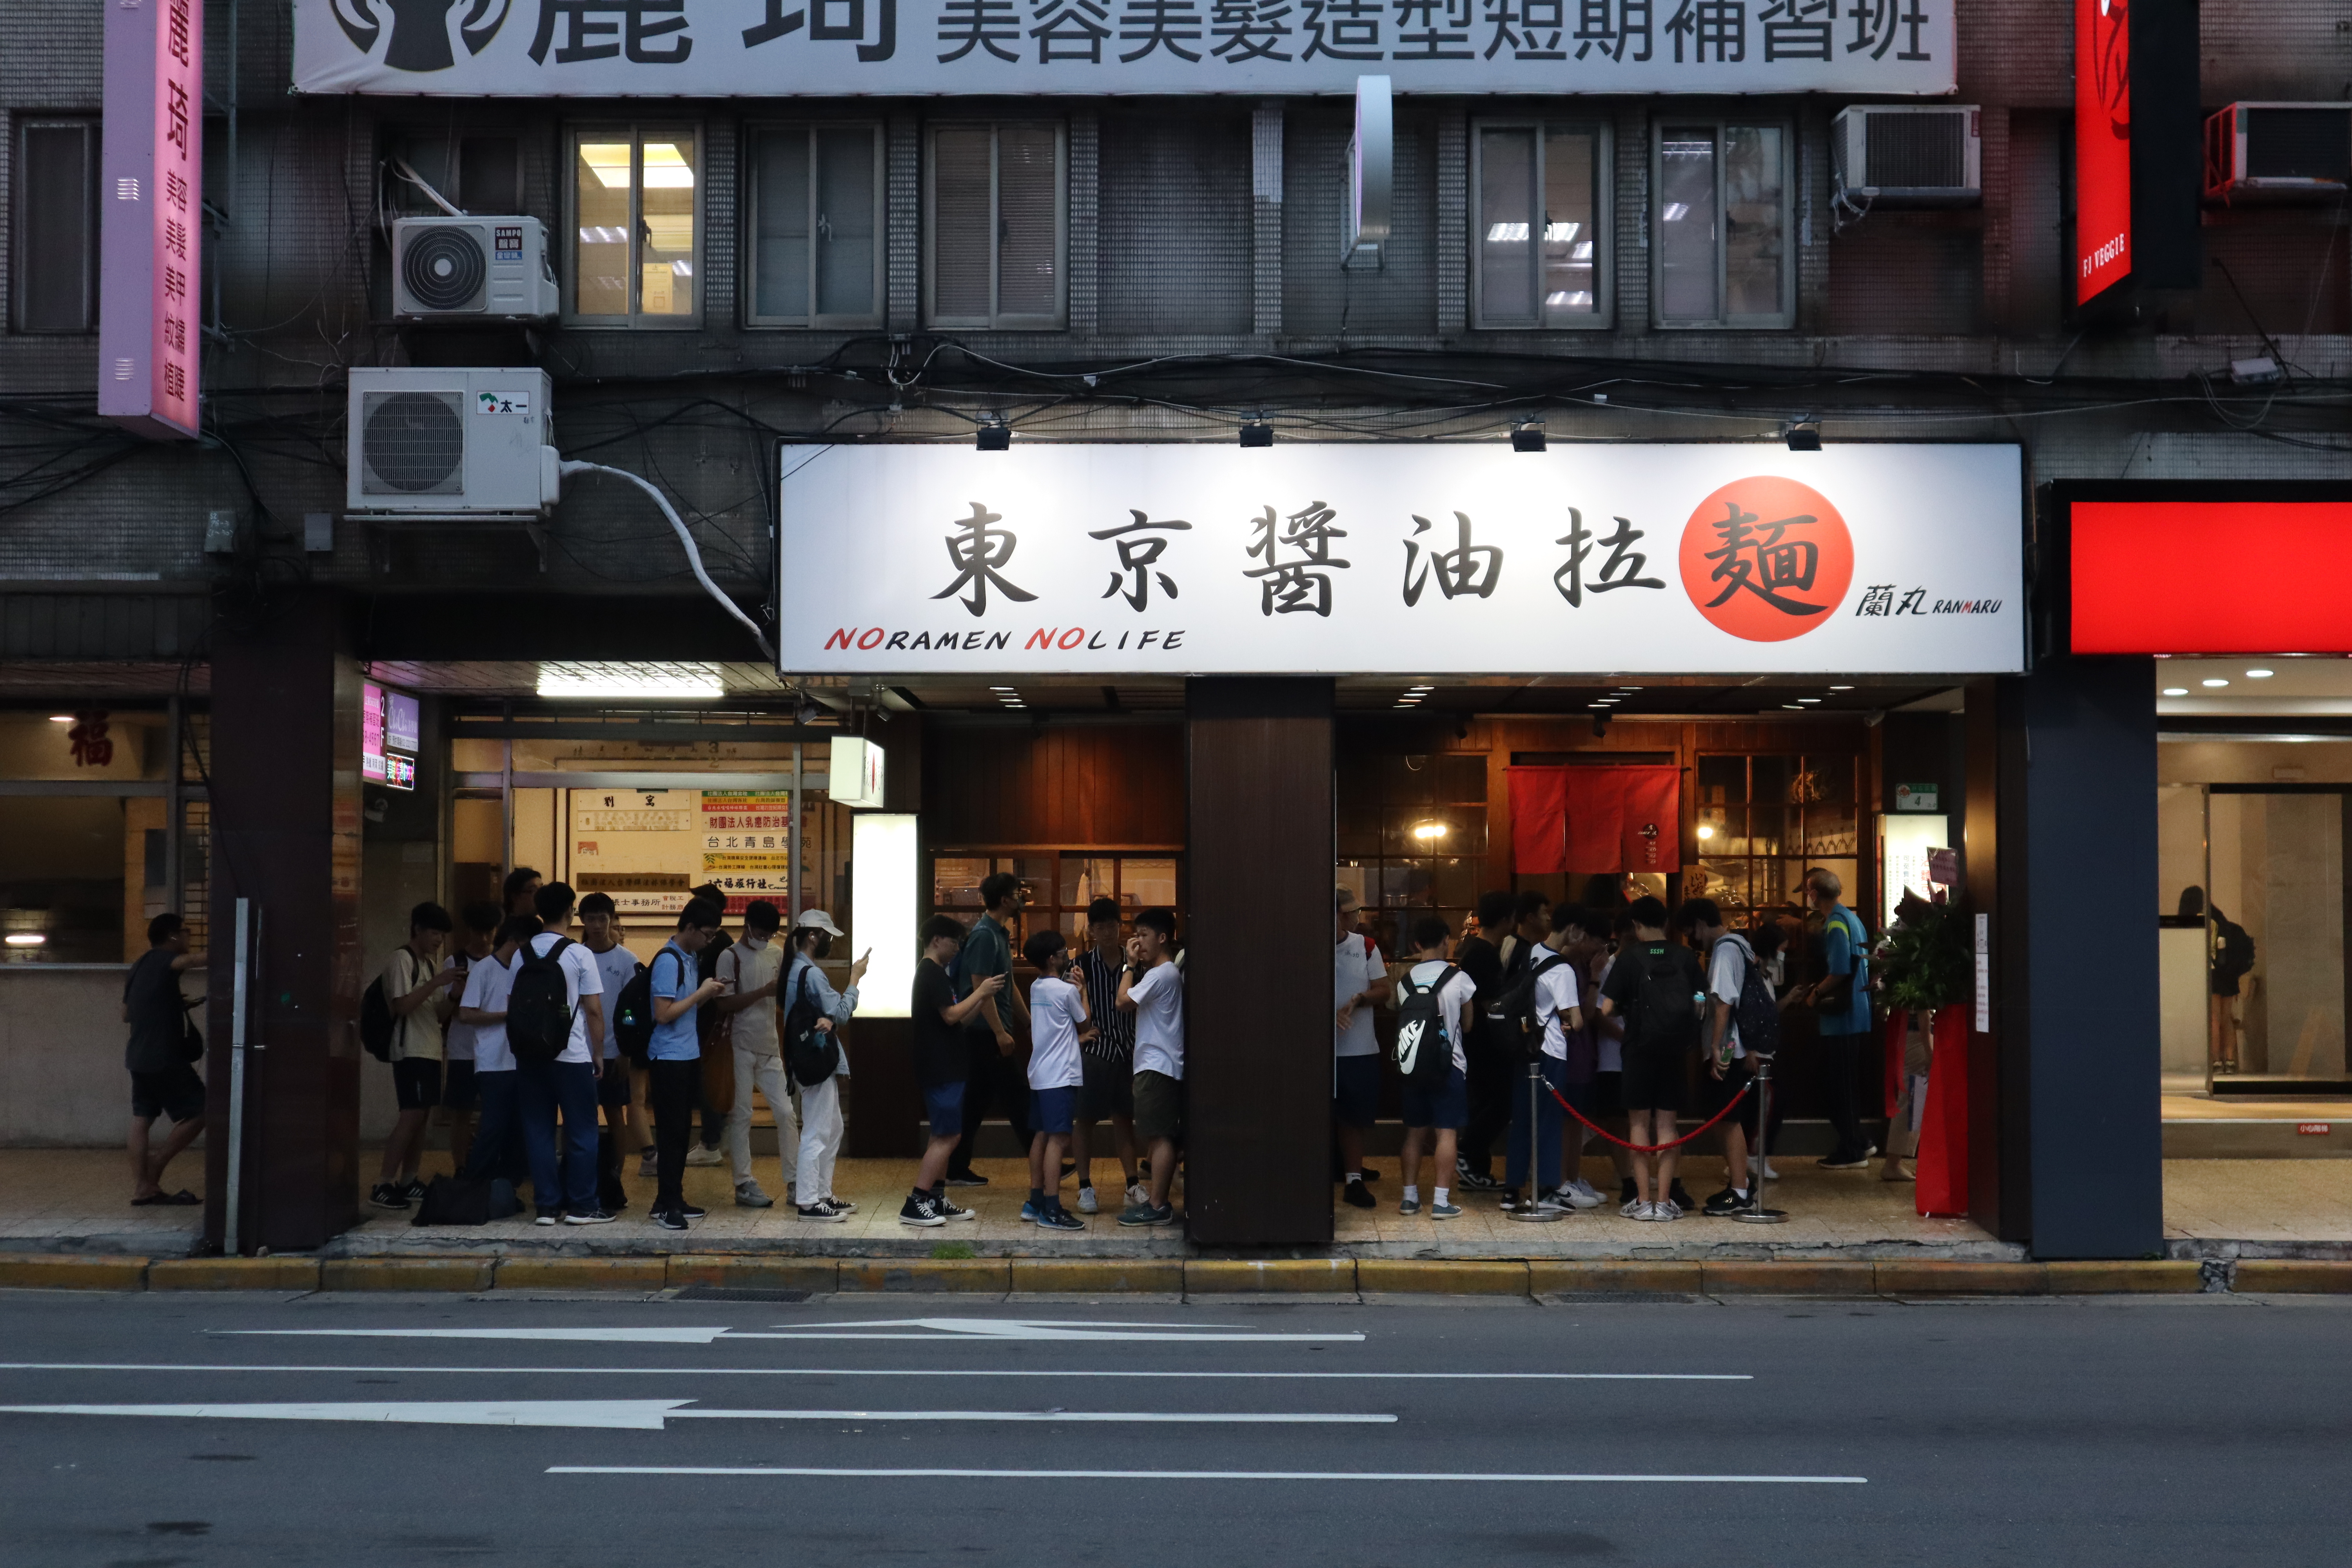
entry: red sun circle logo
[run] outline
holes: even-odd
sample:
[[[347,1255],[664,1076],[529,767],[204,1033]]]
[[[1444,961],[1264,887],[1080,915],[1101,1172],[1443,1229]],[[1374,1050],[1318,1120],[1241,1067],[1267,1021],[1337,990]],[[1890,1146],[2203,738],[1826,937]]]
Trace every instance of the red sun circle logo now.
[[[1696,608],[1718,629],[1748,641],[1779,641],[1799,637],[1830,619],[1844,598],[1853,573],[1853,551],[1845,520],[1822,494],[1802,483],[1774,475],[1738,479],[1714,491],[1695,509],[1683,531],[1678,556],[1683,584]]]

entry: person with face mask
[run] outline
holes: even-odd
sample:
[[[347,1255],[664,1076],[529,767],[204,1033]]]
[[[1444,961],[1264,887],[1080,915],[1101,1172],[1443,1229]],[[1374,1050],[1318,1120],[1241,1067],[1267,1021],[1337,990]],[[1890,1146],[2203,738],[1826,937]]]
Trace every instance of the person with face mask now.
[[[819,1083],[801,1085],[801,1139],[796,1166],[795,1205],[801,1220],[840,1222],[855,1210],[855,1205],[842,1200],[833,1192],[835,1166],[845,1131],[839,1100],[839,1080],[850,1073],[846,1051],[838,1052],[835,1072]],[[858,986],[869,966],[870,950],[849,967],[846,988],[836,994],[816,963],[829,955],[834,939],[844,934],[825,911],[812,909],[798,915],[792,931],[793,954],[777,991],[779,1016],[787,1016],[803,989],[822,1016],[818,1027],[838,1029],[848,1023],[858,1004]]]

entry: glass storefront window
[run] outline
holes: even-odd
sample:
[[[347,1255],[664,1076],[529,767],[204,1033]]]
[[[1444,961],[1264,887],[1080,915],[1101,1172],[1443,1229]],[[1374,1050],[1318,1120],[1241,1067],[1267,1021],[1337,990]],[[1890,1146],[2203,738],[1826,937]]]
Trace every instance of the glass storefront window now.
[[[1729,914],[1802,902],[1803,873],[1817,865],[1840,876],[1849,905],[1857,900],[1861,818],[1856,802],[1858,758],[1843,755],[1719,755],[1700,757],[1696,771],[1696,821],[1698,864],[1685,875],[1685,894],[1712,898]]]
[[[1488,884],[1486,752],[1389,754],[1342,770],[1338,781],[1339,855],[1334,884],[1349,888],[1367,907],[1366,921],[1385,954],[1394,956],[1401,935],[1423,915],[1437,913],[1457,932],[1465,927],[1479,894]]]
[[[0,714],[0,777],[25,792],[0,795],[0,963],[123,963],[145,951],[147,920],[175,907],[200,918],[203,907],[205,807],[184,801],[180,889],[170,888],[170,835],[161,785],[171,762],[166,714],[63,705],[53,710]],[[183,783],[195,782],[194,765],[183,763]],[[201,731],[192,724],[191,745],[202,745]]]
[[[963,852],[939,853],[932,858],[932,912],[948,914],[969,927],[983,912],[979,886],[991,874],[1007,871],[1022,879],[1022,917],[1015,944],[1029,932],[1044,929],[1060,929],[1075,948],[1085,942],[1087,907],[1097,897],[1114,897],[1121,908],[1123,931],[1140,910],[1155,907],[1176,908],[1181,920],[1178,858],[1170,855],[1118,855],[1076,849],[1052,853],[1002,856]]]

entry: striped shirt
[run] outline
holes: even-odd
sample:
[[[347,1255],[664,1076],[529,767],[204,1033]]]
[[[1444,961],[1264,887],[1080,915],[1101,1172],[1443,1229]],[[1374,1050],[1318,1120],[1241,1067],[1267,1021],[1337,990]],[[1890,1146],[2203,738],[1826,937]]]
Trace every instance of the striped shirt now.
[[[1136,1014],[1117,1007],[1118,984],[1125,965],[1123,958],[1107,958],[1091,947],[1078,955],[1073,969],[1086,987],[1089,1015],[1098,1032],[1092,1037],[1082,1042],[1083,1054],[1098,1060],[1123,1063],[1131,1062],[1135,1038]]]

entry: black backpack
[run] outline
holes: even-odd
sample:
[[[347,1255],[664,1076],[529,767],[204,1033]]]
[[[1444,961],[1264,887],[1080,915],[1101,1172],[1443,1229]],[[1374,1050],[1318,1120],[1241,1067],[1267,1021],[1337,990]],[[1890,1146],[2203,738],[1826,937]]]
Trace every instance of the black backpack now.
[[[615,1043],[623,1056],[633,1061],[642,1062],[647,1058],[651,1036],[656,1026],[650,986],[650,969],[640,963],[632,976],[622,987],[614,1004],[613,1031]]]
[[[360,1030],[362,1046],[378,1059],[389,1063],[392,1059],[392,1047],[401,1032],[402,1019],[393,1013],[380,973],[368,986],[362,995],[360,1016]]]
[[[537,952],[530,941],[520,948],[508,1005],[506,1026],[509,1045],[518,1061],[553,1062],[569,1045],[574,1014],[561,955],[574,943],[559,935],[544,953]]]
[[[834,1030],[816,1027],[824,1016],[815,1002],[809,997],[804,977],[814,970],[812,965],[797,971],[792,1004],[784,1017],[782,1034],[785,1061],[795,1081],[805,1088],[823,1082],[838,1069],[841,1050]]]
[[[1766,982],[1751,946],[1738,934],[1728,934],[1722,940],[1737,943],[1743,965],[1739,996],[1732,1011],[1743,1051],[1766,1058],[1776,1054],[1780,1044],[1780,1012],[1769,985]]]
[[[1391,1058],[1405,1079],[1429,1092],[1444,1088],[1452,1067],[1454,1043],[1447,1029],[1441,993],[1460,970],[1449,963],[1439,976],[1425,985],[1415,984],[1409,970],[1400,982],[1406,994],[1400,1008]]]
[[[1693,984],[1688,969],[1670,943],[1634,943],[1622,955],[1637,964],[1638,978],[1628,1021],[1628,1044],[1660,1050],[1693,1049],[1699,1039],[1700,1021],[1696,1000],[1700,988]]]
[[[1540,1053],[1546,1024],[1538,997],[1538,982],[1543,973],[1569,961],[1568,955],[1546,950],[1543,956],[1525,967],[1500,1000],[1500,1026],[1505,1044],[1517,1050],[1524,1060],[1531,1060]]]

